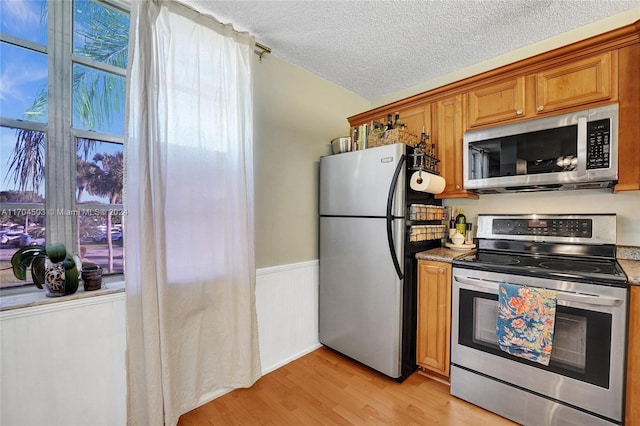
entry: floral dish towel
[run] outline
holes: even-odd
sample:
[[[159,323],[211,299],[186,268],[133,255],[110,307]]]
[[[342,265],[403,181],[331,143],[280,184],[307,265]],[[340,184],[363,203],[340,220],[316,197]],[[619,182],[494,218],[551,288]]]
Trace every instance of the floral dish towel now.
[[[548,366],[551,354],[554,331],[556,304],[556,292],[552,290],[502,283],[499,288],[498,315],[496,332],[499,345],[502,350],[515,356],[521,357]]]

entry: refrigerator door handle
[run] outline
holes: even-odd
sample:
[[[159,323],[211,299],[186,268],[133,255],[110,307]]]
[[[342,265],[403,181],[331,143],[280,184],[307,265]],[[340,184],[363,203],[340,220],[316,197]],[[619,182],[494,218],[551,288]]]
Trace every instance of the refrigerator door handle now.
[[[405,155],[402,155],[399,160],[390,185],[387,203],[386,217],[387,235],[390,252],[397,274],[400,280],[404,279],[395,248],[393,237],[392,224],[394,217],[392,213],[394,197],[395,197],[397,182],[401,171],[404,166],[405,159]]]

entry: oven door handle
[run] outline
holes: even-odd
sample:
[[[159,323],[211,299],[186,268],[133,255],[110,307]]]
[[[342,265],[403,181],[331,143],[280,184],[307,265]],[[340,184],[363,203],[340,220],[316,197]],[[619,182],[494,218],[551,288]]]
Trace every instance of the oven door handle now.
[[[557,300],[561,301],[574,302],[599,306],[610,306],[614,307],[619,306],[624,302],[621,299],[589,294],[568,292],[559,290],[555,290]],[[497,294],[500,281],[490,280],[482,280],[454,275],[455,281],[475,287],[482,290],[488,290],[492,293]]]

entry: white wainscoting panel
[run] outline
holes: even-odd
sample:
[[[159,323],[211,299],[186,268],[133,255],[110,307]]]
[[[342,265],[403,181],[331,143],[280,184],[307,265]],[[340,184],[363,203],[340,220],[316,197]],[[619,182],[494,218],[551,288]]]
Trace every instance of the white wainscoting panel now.
[[[315,261],[304,262],[261,269],[257,270],[256,283],[256,301],[262,369],[263,375],[299,357],[320,347],[318,332],[318,300],[319,262]]]
[[[6,311],[0,313],[0,424],[13,426],[24,425],[76,425],[109,426],[126,424],[125,324],[125,299],[124,292],[102,296]]]

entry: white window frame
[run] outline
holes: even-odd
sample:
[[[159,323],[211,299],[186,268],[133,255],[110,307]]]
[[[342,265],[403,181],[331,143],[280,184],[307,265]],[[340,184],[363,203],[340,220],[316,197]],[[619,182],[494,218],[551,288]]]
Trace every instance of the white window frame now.
[[[69,211],[79,213],[83,210],[107,210],[123,209],[120,204],[84,206],[76,204],[77,180],[76,182],[77,167],[76,156],[77,138],[83,138],[124,144],[124,136],[77,129],[72,128],[73,112],[73,65],[79,64],[127,78],[127,70],[87,58],[73,53],[74,0],[48,0],[47,33],[47,46],[0,32],[0,41],[37,52],[47,54],[48,72],[48,116],[47,123],[39,123],[4,117],[0,117],[0,127],[42,131],[46,134],[45,165],[45,204],[23,203],[3,203],[3,208],[12,209],[43,209],[47,212],[56,212]],[[77,220],[76,215],[54,214],[46,214],[45,222],[47,243],[63,243],[75,253],[79,250]],[[130,15],[130,7],[124,1],[93,0],[98,3]],[[114,274],[115,280],[122,280],[123,274]]]

